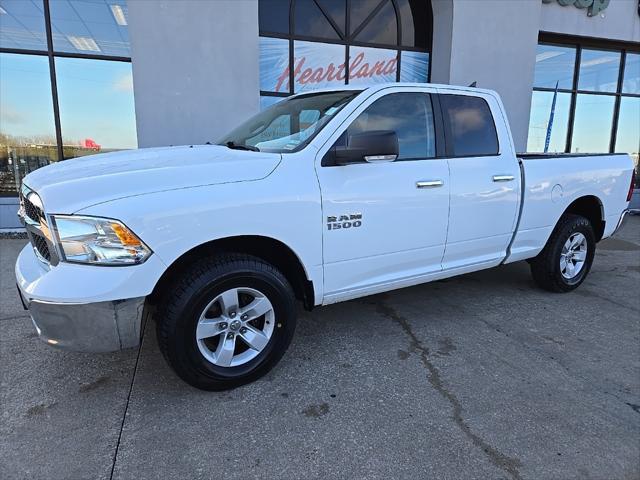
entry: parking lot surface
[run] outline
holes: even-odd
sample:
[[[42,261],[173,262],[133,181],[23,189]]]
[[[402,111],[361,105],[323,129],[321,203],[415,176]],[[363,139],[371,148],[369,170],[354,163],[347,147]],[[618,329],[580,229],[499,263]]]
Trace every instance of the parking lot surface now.
[[[168,369],[157,347],[153,324],[147,325],[141,349],[109,354],[91,355],[57,351],[40,342],[16,294],[12,265],[25,240],[0,240],[1,308],[0,364],[1,374],[0,479],[258,478],[307,479],[319,478],[558,479],[640,479],[640,217],[632,217],[618,237],[600,243],[591,275],[577,291],[561,296],[536,289],[524,262],[305,312],[301,310],[298,328],[289,352],[272,372],[254,384],[223,393],[203,393],[184,384]]]

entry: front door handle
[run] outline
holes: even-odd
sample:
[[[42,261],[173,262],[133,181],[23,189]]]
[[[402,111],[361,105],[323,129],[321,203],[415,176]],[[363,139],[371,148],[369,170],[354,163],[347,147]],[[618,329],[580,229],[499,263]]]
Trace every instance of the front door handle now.
[[[441,180],[429,180],[427,181],[417,181],[416,184],[416,188],[420,189],[427,188],[431,188],[440,187],[444,185],[444,182]]]
[[[494,175],[492,178],[494,182],[504,182],[513,181],[515,177],[512,175]]]

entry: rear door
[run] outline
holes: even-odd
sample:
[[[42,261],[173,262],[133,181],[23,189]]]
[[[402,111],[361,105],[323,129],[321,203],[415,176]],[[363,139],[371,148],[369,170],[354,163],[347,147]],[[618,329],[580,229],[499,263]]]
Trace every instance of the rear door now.
[[[449,202],[449,173],[446,159],[436,158],[436,131],[431,96],[424,89],[394,88],[377,92],[359,106],[318,151],[316,169],[321,189],[324,228],[323,247],[325,286],[325,303],[373,292],[402,281],[409,281],[426,274],[440,271],[447,230]],[[400,143],[398,160],[386,163],[359,163],[342,166],[322,166],[321,160],[331,146],[344,144],[347,135],[376,130],[394,130]]]
[[[520,187],[520,168],[512,145],[507,123],[501,112],[501,105],[493,95],[455,90],[439,90],[439,95],[447,147],[446,155],[450,172],[450,213],[448,235],[442,268],[449,269],[484,263],[497,264],[504,258],[516,224],[519,205]]]

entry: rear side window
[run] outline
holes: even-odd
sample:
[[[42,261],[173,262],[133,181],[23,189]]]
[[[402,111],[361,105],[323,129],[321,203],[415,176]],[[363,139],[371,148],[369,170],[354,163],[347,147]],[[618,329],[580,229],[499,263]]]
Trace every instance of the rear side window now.
[[[435,141],[434,120],[430,96],[428,94],[408,92],[406,93],[393,93],[382,97],[374,102],[354,120],[347,130],[347,135],[379,130],[392,130],[398,135],[399,153],[398,160],[426,159],[435,157]]]
[[[439,95],[443,113],[443,119],[447,136],[449,150],[448,154],[458,157],[465,156],[474,156],[497,155],[499,151],[496,128],[490,108],[486,101],[479,97],[460,95]]]

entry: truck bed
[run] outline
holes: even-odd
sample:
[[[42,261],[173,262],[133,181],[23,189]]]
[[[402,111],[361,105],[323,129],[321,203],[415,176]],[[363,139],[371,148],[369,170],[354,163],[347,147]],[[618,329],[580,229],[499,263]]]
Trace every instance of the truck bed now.
[[[600,204],[605,224],[602,230],[602,238],[606,238],[614,231],[622,211],[626,208],[630,180],[634,166],[628,154],[525,154],[517,154],[521,168],[522,183],[521,202],[521,213],[507,262],[521,260],[537,254],[544,246],[559,218],[575,199],[587,196],[595,197]]]

